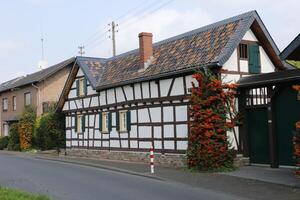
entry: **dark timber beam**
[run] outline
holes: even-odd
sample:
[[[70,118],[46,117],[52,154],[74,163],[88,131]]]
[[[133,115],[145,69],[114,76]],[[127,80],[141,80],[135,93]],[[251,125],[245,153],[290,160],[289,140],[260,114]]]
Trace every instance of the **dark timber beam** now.
[[[270,160],[270,164],[272,168],[277,168],[279,167],[277,155],[276,137],[275,126],[275,115],[274,108],[275,108],[274,104],[272,100],[274,95],[276,91],[276,89],[274,90],[271,85],[267,88],[268,102],[267,110],[268,120],[268,130],[269,142]]]

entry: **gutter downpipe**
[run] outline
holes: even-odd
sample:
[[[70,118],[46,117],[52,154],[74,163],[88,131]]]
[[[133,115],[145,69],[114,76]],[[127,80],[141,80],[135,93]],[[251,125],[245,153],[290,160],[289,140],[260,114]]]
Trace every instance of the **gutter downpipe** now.
[[[40,88],[36,85],[33,83],[32,82],[32,86],[37,89],[38,93],[38,98],[37,105],[37,109],[38,109],[40,101]]]

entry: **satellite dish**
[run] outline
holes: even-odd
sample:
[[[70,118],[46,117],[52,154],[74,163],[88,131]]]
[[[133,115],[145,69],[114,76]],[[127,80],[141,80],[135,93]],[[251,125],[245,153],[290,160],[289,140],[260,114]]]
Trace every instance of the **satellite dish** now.
[[[39,69],[43,70],[41,69],[46,69],[48,66],[48,62],[45,60],[40,60],[38,63],[38,64]]]

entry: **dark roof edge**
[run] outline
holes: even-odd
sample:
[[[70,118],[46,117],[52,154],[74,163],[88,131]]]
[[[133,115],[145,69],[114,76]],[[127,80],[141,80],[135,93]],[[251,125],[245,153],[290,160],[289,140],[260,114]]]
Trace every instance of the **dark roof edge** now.
[[[286,59],[292,51],[294,51],[299,45],[300,47],[300,34],[298,34],[285,48],[280,54],[281,59],[286,60]]]
[[[181,75],[187,73],[191,73],[197,69],[205,67],[211,67],[209,68],[216,67],[220,67],[220,64],[216,62],[212,63],[210,63],[202,65],[196,65],[192,67],[181,70],[178,70],[170,72],[161,73],[156,75],[144,77],[134,78],[136,79],[131,79],[126,81],[118,82],[113,84],[109,84],[101,86],[97,86],[96,89],[98,91],[115,87],[131,84],[139,82],[141,82],[153,80],[170,77],[170,76]]]

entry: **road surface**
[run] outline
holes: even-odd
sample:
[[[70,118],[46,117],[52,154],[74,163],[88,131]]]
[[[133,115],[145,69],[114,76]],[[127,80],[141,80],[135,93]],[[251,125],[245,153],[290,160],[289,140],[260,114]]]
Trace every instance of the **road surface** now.
[[[62,200],[116,200],[120,199],[125,200],[133,200],[137,199],[146,200],[165,200],[169,199],[176,200],[184,200],[195,199],[199,200],[236,199],[240,198],[211,190],[191,187],[183,184],[139,176],[122,173],[96,168],[79,165],[36,159],[30,156],[15,155],[0,153],[0,186],[5,187],[19,188],[30,192],[48,195],[53,199]]]

